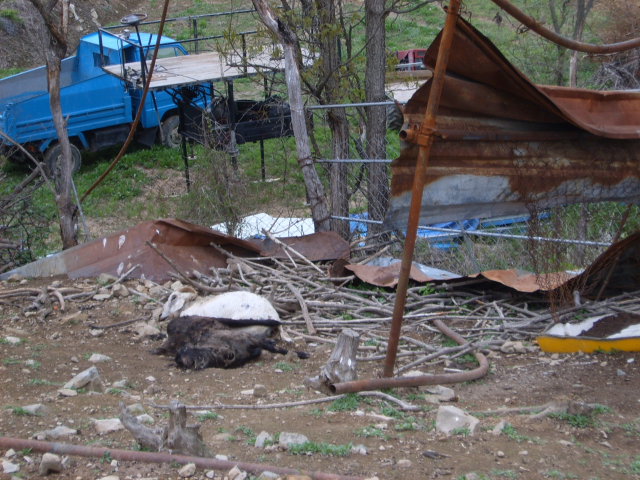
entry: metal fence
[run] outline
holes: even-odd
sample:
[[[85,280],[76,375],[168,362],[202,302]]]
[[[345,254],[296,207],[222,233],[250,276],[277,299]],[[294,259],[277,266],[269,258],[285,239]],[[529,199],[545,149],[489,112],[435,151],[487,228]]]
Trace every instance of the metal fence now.
[[[640,228],[639,206],[612,202],[564,205],[511,216],[491,218],[472,218],[459,222],[451,222],[420,226],[414,258],[417,262],[459,274],[466,275],[488,270],[513,268],[540,273],[562,270],[567,271],[579,271],[592,262],[609,246],[616,236],[621,239]],[[337,198],[331,188],[336,188],[347,195],[348,215],[340,214],[331,204],[332,220],[348,226],[350,239],[357,248],[373,251],[389,243],[391,238],[400,240],[389,248],[388,253],[399,258],[402,246],[403,231],[396,231],[384,236],[379,236],[384,212],[372,210],[380,204],[371,205],[370,179],[372,167],[381,168],[390,183],[389,163],[401,151],[397,131],[387,131],[387,159],[379,160],[366,158],[367,146],[361,135],[350,134],[349,159],[331,159],[330,135],[317,135],[330,129],[327,123],[328,107],[312,108],[314,129],[317,137],[322,137],[325,142],[318,142],[322,158],[317,159],[330,203]],[[359,132],[360,124],[358,109],[364,105],[351,105],[346,107],[352,133]]]

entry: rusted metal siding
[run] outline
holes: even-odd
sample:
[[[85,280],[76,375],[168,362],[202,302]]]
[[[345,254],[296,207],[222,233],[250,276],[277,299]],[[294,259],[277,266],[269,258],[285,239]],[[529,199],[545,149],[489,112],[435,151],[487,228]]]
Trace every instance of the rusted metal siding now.
[[[526,213],[531,205],[542,208],[560,204],[610,200],[638,203],[640,195],[640,92],[594,92],[582,89],[535,86],[504,58],[491,42],[464,21],[459,19],[453,45],[436,124],[439,135],[433,145],[427,170],[420,219],[421,224],[512,214]],[[407,225],[411,191],[419,147],[416,143],[403,142],[400,156],[392,162],[391,205],[384,224],[388,228],[402,228]],[[405,118],[410,132],[400,132],[410,140],[423,120],[431,85],[428,81],[416,93],[405,107]],[[425,62],[432,68],[439,43],[439,36],[429,49]]]

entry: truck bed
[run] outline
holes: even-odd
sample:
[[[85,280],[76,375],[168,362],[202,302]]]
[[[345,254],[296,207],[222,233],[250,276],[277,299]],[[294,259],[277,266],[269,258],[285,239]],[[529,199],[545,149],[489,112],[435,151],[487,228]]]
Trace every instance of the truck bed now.
[[[259,69],[284,70],[284,59],[274,59],[267,53],[248,58],[246,70],[242,65],[242,59],[240,55],[223,56],[216,52],[203,54],[157,59],[149,90],[154,91],[174,88],[201,83],[217,82],[242,77],[256,75]],[[103,67],[104,71],[141,89],[143,87],[140,72],[141,66],[140,62],[133,62],[123,65],[112,65]],[[147,60],[147,69],[151,62]]]

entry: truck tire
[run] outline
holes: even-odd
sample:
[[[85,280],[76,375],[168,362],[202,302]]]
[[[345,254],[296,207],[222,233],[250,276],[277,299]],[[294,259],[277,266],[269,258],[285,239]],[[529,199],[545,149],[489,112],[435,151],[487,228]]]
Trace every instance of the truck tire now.
[[[52,178],[56,169],[60,168],[60,162],[62,154],[61,144],[57,143],[51,146],[45,151],[44,158],[44,163],[47,174]],[[73,164],[72,167],[72,174],[75,174],[80,169],[81,163],[81,154],[79,150],[75,145],[71,144],[70,146]]]
[[[162,123],[162,144],[167,148],[179,148],[181,145],[181,136],[179,133],[179,117],[176,115],[169,117]]]
[[[386,105],[387,124],[387,128],[391,130],[400,130],[404,123],[404,116],[402,112],[397,105]],[[388,100],[393,100],[389,98]]]

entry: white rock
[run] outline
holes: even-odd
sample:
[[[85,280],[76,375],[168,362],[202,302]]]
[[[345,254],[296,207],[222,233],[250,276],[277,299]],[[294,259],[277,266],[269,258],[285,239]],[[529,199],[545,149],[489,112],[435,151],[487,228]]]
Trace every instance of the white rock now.
[[[37,362],[36,361],[32,359],[28,359],[28,360],[24,362],[25,366],[32,367],[36,366],[37,364]]]
[[[144,379],[148,381],[149,382],[154,382],[156,381],[155,377],[151,376],[149,376]]]
[[[435,386],[426,388],[426,391],[436,396],[439,401],[446,402],[454,401],[456,399],[456,395],[453,389],[445,387],[438,385]]]
[[[519,341],[506,341],[499,349],[504,353],[517,353],[522,354],[527,353],[526,349],[523,344]]]
[[[267,390],[265,386],[264,385],[256,384],[253,389],[253,394],[255,397],[262,398],[267,396]]]
[[[260,475],[256,480],[276,480],[281,477],[277,474],[273,472],[267,471],[263,471]]]
[[[252,389],[248,390],[243,390],[239,393],[241,393],[241,395],[246,395],[253,396],[254,392],[254,390]]]
[[[183,478],[187,478],[191,477],[195,474],[196,470],[196,465],[193,463],[189,463],[180,468],[178,472],[178,475]]]
[[[496,456],[500,458],[504,458],[505,456],[504,452],[500,451],[497,451]]]
[[[146,414],[146,411],[143,406],[139,403],[137,403],[127,406],[128,411],[132,414],[135,415],[142,415]]]
[[[21,343],[22,342],[20,338],[12,336],[5,336],[4,338],[6,342],[7,342],[12,345],[17,345]]]
[[[367,449],[365,445],[361,444],[354,446],[352,446],[351,451],[362,455],[366,455],[367,453]]]
[[[500,435],[506,426],[506,422],[503,420],[501,420],[493,429],[492,431],[493,435]]]
[[[112,361],[110,357],[105,355],[95,353],[93,354],[92,354],[88,361],[92,363],[100,363]]]
[[[97,294],[92,297],[92,299],[98,301],[103,301],[111,298],[113,296],[110,294]]]
[[[273,438],[268,432],[264,431],[262,431],[256,438],[254,446],[257,448],[264,448],[265,445],[267,441],[272,442],[273,442]]]
[[[436,420],[436,431],[448,434],[452,432],[455,429],[462,428],[466,428],[470,431],[470,435],[473,435],[475,428],[479,422],[479,420],[467,414],[459,408],[451,406],[442,406],[438,408]]]
[[[10,458],[14,456],[15,456],[16,452],[14,451],[16,450],[10,449],[6,451],[4,455],[5,458]]]
[[[33,405],[29,405],[22,407],[29,415],[38,416],[44,416],[46,413],[46,408],[44,405],[40,404],[31,404]]]
[[[74,397],[78,395],[77,391],[70,389],[62,389],[58,390],[59,395],[65,397]]]
[[[228,460],[228,456],[220,454],[216,454],[218,455],[215,455],[215,459],[218,460],[222,461],[226,461]]]
[[[113,383],[111,386],[113,388],[125,388],[128,380],[124,379]]]
[[[229,480],[245,480],[247,477],[247,473],[243,471],[242,471],[236,466],[235,466],[228,472],[227,476]]]
[[[213,479],[215,475],[215,472],[212,470],[210,470],[205,473],[206,478]]]
[[[143,322],[140,322],[133,325],[132,329],[137,335],[141,337],[154,336],[160,334],[158,328]]]
[[[57,426],[56,428],[39,433],[35,434],[34,437],[37,437],[41,435],[45,437],[42,439],[54,439],[52,440],[58,439],[62,437],[66,437],[77,434],[77,430],[62,426]]]
[[[121,422],[118,418],[111,418],[113,419],[97,420],[94,421],[94,427],[97,433],[102,435],[103,434],[123,429],[124,427]]]
[[[62,471],[62,463],[61,458],[57,455],[49,453],[45,453],[42,458],[39,469],[39,474],[43,476],[49,473],[58,473]]]
[[[110,466],[114,468],[118,467],[118,461],[114,459],[110,462]]]
[[[63,386],[63,389],[74,389],[87,388],[87,390],[93,390],[102,391],[102,384],[99,373],[96,367],[92,367],[75,376],[73,379]]]
[[[367,413],[366,416],[375,420],[387,422],[390,422],[394,420],[392,417],[389,417],[384,415],[372,413]]]
[[[117,476],[113,475],[109,476],[106,476],[99,479],[97,480],[119,480],[121,479]]]
[[[143,424],[152,424],[156,421],[150,415],[146,414],[141,414],[143,415],[139,415],[136,417],[139,422]]]
[[[286,432],[281,432],[279,439],[279,444],[282,448],[287,449],[291,445],[299,445],[308,442],[308,438],[302,434]]]
[[[406,459],[400,459],[402,460],[398,460],[397,465],[398,467],[403,468],[409,468],[412,466],[412,462],[410,460]]]
[[[8,474],[16,473],[20,471],[20,466],[11,462],[4,460],[2,462],[3,473]]]
[[[112,295],[117,298],[129,297],[129,292],[126,286],[125,286],[121,284],[117,284],[112,287]]]

